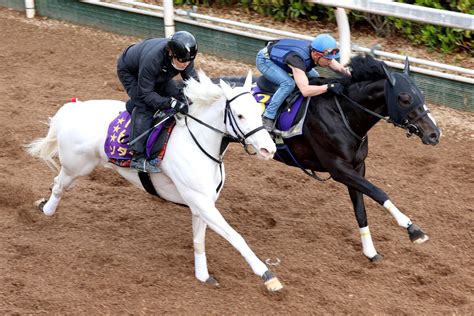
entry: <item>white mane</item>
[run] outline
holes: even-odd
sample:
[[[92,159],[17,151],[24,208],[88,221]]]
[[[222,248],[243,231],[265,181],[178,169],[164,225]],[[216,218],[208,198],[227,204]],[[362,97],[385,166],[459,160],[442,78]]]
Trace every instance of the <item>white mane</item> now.
[[[193,113],[201,107],[213,104],[222,97],[224,96],[224,92],[218,85],[213,83],[210,79],[202,70],[198,71],[199,82],[193,78],[186,80],[186,86],[184,89],[184,94],[193,102],[189,110]]]

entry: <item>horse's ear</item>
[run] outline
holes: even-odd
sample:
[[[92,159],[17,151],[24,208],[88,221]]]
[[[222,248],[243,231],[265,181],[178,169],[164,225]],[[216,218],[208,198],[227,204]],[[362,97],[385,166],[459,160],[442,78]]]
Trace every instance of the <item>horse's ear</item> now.
[[[407,75],[409,75],[410,69],[409,63],[409,59],[407,55],[405,61],[404,73]]]
[[[388,69],[385,63],[382,63],[382,67],[386,77],[391,85],[392,86],[396,85],[395,84],[395,79],[391,73]]]
[[[250,69],[249,71],[245,81],[243,88],[247,91],[250,91],[251,90],[252,82],[252,73]]]
[[[231,94],[232,89],[229,84],[227,84],[224,80],[220,79],[220,85],[223,90],[225,95],[228,96]]]

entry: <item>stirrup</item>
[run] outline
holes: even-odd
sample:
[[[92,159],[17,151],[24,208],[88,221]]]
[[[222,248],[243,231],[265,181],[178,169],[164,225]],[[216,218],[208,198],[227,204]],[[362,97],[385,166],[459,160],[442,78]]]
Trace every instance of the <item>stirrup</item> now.
[[[265,129],[269,132],[271,132],[274,128],[275,120],[270,119],[266,117],[263,117],[262,120],[262,124]]]
[[[158,167],[152,164],[147,160],[144,158],[138,158],[136,159],[132,159],[131,163],[130,164],[130,168],[133,169],[144,172],[153,173],[158,173],[162,171],[161,168]]]

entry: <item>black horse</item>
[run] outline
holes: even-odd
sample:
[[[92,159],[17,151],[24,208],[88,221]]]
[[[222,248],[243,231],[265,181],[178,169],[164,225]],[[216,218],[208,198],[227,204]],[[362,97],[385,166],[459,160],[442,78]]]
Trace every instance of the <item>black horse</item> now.
[[[385,119],[397,126],[406,129],[408,136],[415,135],[419,136],[424,144],[435,145],[439,142],[440,132],[427,107],[423,95],[409,75],[409,62],[406,58],[404,73],[390,72],[384,63],[369,56],[357,56],[352,58],[349,66],[352,70],[352,76],[332,79],[314,78],[310,84],[323,84],[335,81],[341,82],[345,87],[343,95],[336,96],[326,93],[310,99],[301,135],[280,140],[288,150],[285,157],[276,155],[275,159],[292,166],[298,166],[307,174],[321,180],[315,172],[328,172],[334,180],[347,186],[360,231],[364,255],[372,261],[378,261],[382,259],[375,249],[370,234],[363,197],[364,193],[381,205],[392,214],[400,226],[407,229],[410,240],[416,243],[422,243],[428,240],[428,236],[393,204],[385,192],[365,179],[365,160],[368,154],[368,143],[367,132],[381,119]],[[237,79],[225,78],[236,83]]]
[[[429,240],[428,236],[393,204],[387,194],[365,178],[365,160],[368,154],[368,143],[367,132],[381,119],[385,119],[399,127],[406,129],[408,136],[415,135],[419,136],[424,144],[435,145],[439,142],[440,132],[427,107],[423,95],[409,75],[409,62],[406,58],[404,73],[390,72],[384,63],[369,56],[355,56],[351,61],[352,77],[344,77],[333,79],[315,78],[311,84],[324,84],[333,81],[338,81],[344,84],[344,93],[338,97],[326,93],[310,99],[301,135],[282,140],[290,152],[291,162],[277,155],[276,159],[291,165],[299,167],[312,176],[319,179],[315,172],[328,172],[334,180],[347,186],[360,231],[364,255],[372,261],[377,261],[382,259],[375,249],[370,234],[363,197],[364,193],[390,212],[400,226],[407,229],[411,242],[420,243]]]

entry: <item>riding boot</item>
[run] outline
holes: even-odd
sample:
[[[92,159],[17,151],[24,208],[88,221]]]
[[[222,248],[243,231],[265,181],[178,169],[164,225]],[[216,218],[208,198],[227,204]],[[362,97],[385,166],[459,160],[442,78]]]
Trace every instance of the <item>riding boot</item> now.
[[[156,173],[161,172],[160,168],[156,166],[156,160],[148,161],[145,157],[147,135],[141,138],[136,140],[130,147],[132,154],[132,158],[130,166],[131,169],[135,169],[139,171],[146,172]],[[130,143],[149,129],[152,123],[153,115],[146,111],[143,107],[135,106],[132,112],[131,124]]]
[[[130,168],[133,169],[143,172],[156,173],[162,172],[161,168],[160,168],[156,166],[157,160],[157,159],[150,160],[146,160],[146,158],[138,153],[133,153],[133,156],[130,164]]]
[[[263,127],[268,131],[271,132],[273,130],[274,126],[275,120],[273,120],[264,116],[262,118]]]

